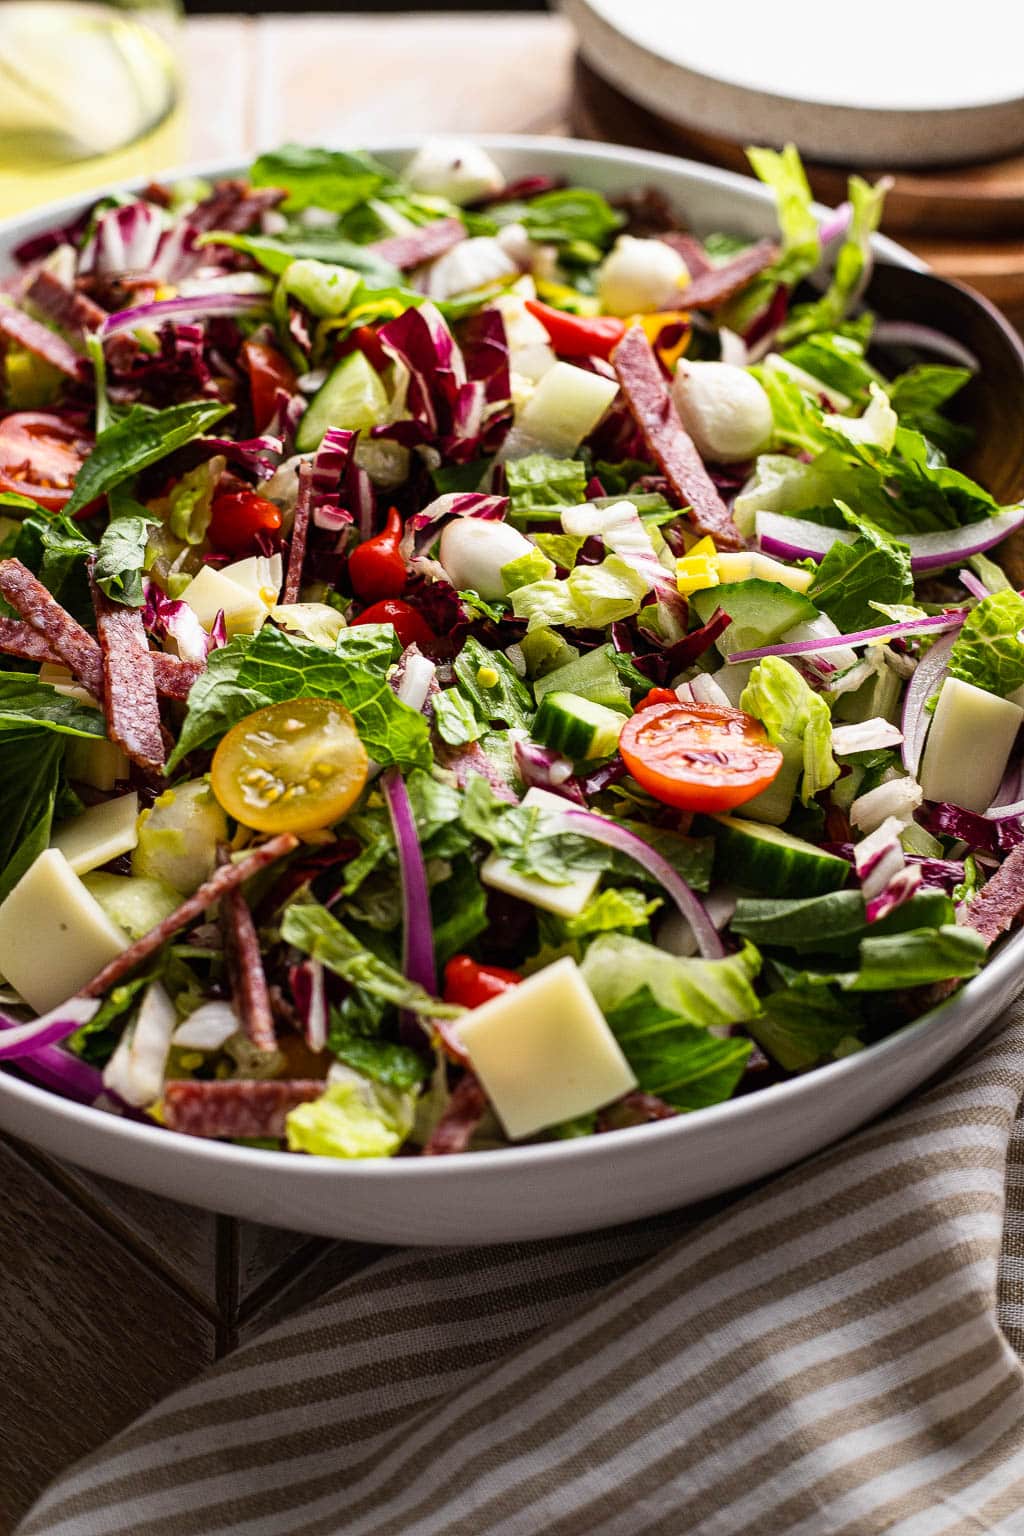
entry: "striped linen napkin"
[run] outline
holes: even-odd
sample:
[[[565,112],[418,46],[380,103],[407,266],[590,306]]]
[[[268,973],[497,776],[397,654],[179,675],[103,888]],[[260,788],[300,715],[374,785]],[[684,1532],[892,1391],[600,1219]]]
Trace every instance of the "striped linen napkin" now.
[[[942,1083],[856,1136],[702,1219],[691,1211],[631,1228],[542,1244],[390,1254],[177,1393],[52,1485],[20,1527],[19,1536],[584,1536],[639,1536],[643,1533],[953,1536],[1024,1532],[1024,1243],[1024,1003],[1016,1004],[999,1034]]]

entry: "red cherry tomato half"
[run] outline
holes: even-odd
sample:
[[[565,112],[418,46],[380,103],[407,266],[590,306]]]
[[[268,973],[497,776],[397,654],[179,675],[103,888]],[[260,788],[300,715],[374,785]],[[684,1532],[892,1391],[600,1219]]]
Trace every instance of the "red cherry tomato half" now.
[[[351,622],[353,626],[363,624],[389,624],[393,626],[400,642],[404,647],[414,643],[425,649],[435,647],[438,642],[437,637],[420,614],[407,603],[399,599],[391,598],[374,603]]]
[[[208,531],[210,540],[218,550],[230,554],[246,554],[253,550],[257,533],[277,534],[282,524],[281,510],[272,502],[254,492],[246,491],[217,496],[213,501],[210,526]]]
[[[495,966],[481,965],[465,954],[457,954],[446,963],[444,975],[444,1001],[468,1008],[475,1008],[519,984],[522,979],[518,972]]]
[[[619,745],[622,758],[635,780],[659,801],[680,809],[715,813],[726,811],[751,799],[773,782],[784,760],[781,751],[770,744],[760,723],[743,711],[711,704],[685,704],[676,699],[673,703],[659,702],[637,712],[625,723]]]
[[[47,510],[59,511],[70,498],[78,471],[95,444],[91,434],[66,422],[53,413],[25,411],[9,415],[0,422],[0,491],[19,494],[32,498]]]
[[[365,541],[353,550],[348,561],[349,578],[354,591],[361,599],[372,600],[396,597],[405,589],[408,574],[405,561],[399,548],[404,529],[398,509],[392,507],[389,511],[385,529],[379,534]]]
[[[257,432],[263,432],[275,414],[277,390],[285,390],[290,396],[297,390],[297,375],[288,360],[271,345],[247,340],[242,347],[242,359],[249,376],[251,400],[255,428]]]

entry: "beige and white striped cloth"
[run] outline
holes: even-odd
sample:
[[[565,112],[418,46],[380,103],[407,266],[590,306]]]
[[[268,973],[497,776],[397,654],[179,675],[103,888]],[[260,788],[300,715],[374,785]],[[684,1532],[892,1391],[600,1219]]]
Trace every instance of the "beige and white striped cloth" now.
[[[1024,1004],[1016,1005],[1003,1032],[944,1082],[848,1141],[703,1219],[689,1212],[640,1227],[544,1244],[466,1251],[406,1252],[385,1258],[177,1393],[51,1487],[22,1524],[18,1536],[537,1536],[776,1536],[972,1536],[1024,1532],[1024,1126]]]

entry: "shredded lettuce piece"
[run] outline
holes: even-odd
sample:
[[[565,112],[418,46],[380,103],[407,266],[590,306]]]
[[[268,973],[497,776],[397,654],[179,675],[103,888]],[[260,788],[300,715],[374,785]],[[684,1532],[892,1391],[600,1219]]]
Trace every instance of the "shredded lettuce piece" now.
[[[509,520],[546,520],[566,506],[576,505],[586,500],[587,469],[581,461],[573,459],[556,459],[542,453],[535,453],[508,462],[505,466],[509,503]]]
[[[286,1118],[287,1142],[291,1151],[344,1158],[389,1156],[397,1152],[412,1131],[415,1115],[416,1095],[371,1080],[348,1068],[332,1068],[331,1080],[324,1094],[318,1099],[294,1108]]]
[[[761,958],[753,944],[745,943],[742,950],[723,959],[680,958],[626,934],[603,933],[590,945],[582,965],[582,974],[600,1007],[607,1015],[646,986],[655,1000],[682,1022],[708,1028],[740,1024],[758,1014],[761,1006],[751,983],[761,968]]]
[[[510,594],[515,617],[528,619],[528,633],[557,625],[586,628],[600,628],[638,612],[650,585],[646,577],[619,556],[609,555],[600,565],[575,567],[566,579],[529,583]]]
[[[994,593],[980,601],[967,617],[950,653],[948,668],[949,675],[1005,698],[1024,685],[1024,599],[1013,589]]]
[[[870,241],[880,223],[885,197],[891,183],[887,177],[872,185],[856,174],[848,180],[848,196],[852,211],[848,232],[837,255],[829,287],[819,300],[796,308],[782,328],[782,340],[791,341],[815,331],[832,329],[844,319],[859,290],[870,256]]]
[[[771,742],[783,750],[800,748],[802,769],[801,801],[805,805],[837,779],[840,771],[831,751],[831,719],[828,705],[809,685],[796,668],[783,658],[771,656],[762,659],[754,669],[740,699],[740,707],[763,723]]]

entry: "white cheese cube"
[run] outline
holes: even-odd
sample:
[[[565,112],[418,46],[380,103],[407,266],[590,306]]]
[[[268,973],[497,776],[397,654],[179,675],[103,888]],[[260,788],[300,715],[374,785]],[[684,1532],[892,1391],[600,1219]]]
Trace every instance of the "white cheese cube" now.
[[[51,847],[61,850],[75,874],[84,874],[135,848],[137,843],[138,796],[135,792],[92,806],[80,815],[58,826],[51,840]]]
[[[493,852],[480,868],[480,879],[484,884],[529,902],[535,906],[564,917],[577,916],[592,898],[600,878],[600,871],[582,870],[567,884],[556,885],[516,872],[507,858]],[[570,804],[561,797],[543,789],[531,788],[523,798],[522,805],[537,806],[548,812],[563,814]]]
[[[57,848],[45,850],[33,863],[0,906],[0,973],[39,1014],[46,1013],[76,994],[102,967],[129,946],[128,936],[110,920]]]
[[[252,556],[222,568],[220,574],[243,588],[259,599],[269,611],[277,603],[283,583],[283,563],[280,553],[272,556]]]
[[[228,635],[258,632],[268,615],[269,609],[255,591],[225,576],[224,572],[205,565],[182,593],[182,598],[193,610],[206,630],[211,630],[219,612],[223,611]]]
[[[560,360],[546,371],[517,418],[514,431],[517,449],[506,456],[517,457],[533,451],[542,451],[558,457],[570,457],[599,422],[617,393],[618,383]]]
[[[991,804],[998,788],[1024,714],[1022,707],[959,679],[947,676],[943,683],[928,734],[921,765],[920,781],[925,799],[936,802],[949,802],[979,814]]]
[[[606,1105],[637,1087],[634,1074],[571,956],[563,958],[460,1019],[456,1029],[472,1064],[509,1138],[519,1139]]]
[[[85,705],[100,709],[101,705],[87,690],[75,681],[69,669],[57,664],[46,662],[40,666],[38,677],[40,683],[53,687],[56,692]]]
[[[65,760],[67,773],[69,778],[103,791],[112,791],[118,782],[124,782],[129,778],[130,766],[127,756],[119,746],[105,738],[93,737],[69,737]]]

